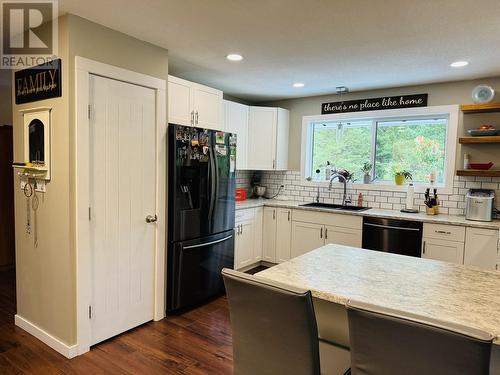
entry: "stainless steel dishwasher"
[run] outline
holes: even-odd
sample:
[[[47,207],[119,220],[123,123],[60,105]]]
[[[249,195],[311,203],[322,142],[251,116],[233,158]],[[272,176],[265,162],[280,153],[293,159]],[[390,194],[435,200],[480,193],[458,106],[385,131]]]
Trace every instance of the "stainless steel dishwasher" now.
[[[422,236],[423,226],[421,222],[401,220],[382,218],[364,217],[363,224],[362,247],[366,249],[381,251],[398,254],[416,257],[421,257]]]

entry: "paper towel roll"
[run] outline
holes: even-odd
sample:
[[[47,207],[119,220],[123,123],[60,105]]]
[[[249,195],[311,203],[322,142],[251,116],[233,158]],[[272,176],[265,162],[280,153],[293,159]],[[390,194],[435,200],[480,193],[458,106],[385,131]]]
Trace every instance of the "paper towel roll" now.
[[[410,209],[409,210],[413,209],[414,195],[414,186],[411,182],[408,186],[408,189],[406,197],[406,209]]]

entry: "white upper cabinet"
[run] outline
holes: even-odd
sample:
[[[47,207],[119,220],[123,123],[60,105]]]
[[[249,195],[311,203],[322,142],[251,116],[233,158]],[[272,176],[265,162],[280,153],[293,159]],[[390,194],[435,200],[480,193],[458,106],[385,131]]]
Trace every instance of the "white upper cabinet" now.
[[[288,153],[289,121],[288,110],[279,108],[265,107],[250,107],[249,112],[248,135],[248,169],[255,170],[286,170],[288,166]]]
[[[223,121],[223,95],[222,91],[205,86],[175,77],[169,75],[168,84],[168,111],[169,123],[173,123],[181,125],[197,127],[216,130],[223,130],[224,126]]]
[[[288,156],[289,134],[289,111],[281,108],[277,108],[277,118],[276,141],[276,157],[275,170],[288,170]]]
[[[225,131],[237,134],[236,166],[238,170],[242,170],[247,169],[248,139],[248,127],[249,107],[245,105],[225,100],[224,101],[224,113]]]
[[[256,170],[271,170],[275,169],[276,157],[276,146],[277,114],[277,108],[263,107],[250,107],[249,114],[249,142],[248,165],[249,169]]]
[[[193,118],[192,115],[192,95],[191,82],[186,81],[175,77],[169,76],[168,85],[168,113],[169,123],[172,123],[191,127]]]

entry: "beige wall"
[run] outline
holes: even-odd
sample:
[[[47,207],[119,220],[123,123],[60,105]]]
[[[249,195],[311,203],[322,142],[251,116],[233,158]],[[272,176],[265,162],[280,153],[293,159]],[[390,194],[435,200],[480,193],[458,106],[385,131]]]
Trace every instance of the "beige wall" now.
[[[45,106],[52,107],[52,179],[47,186],[47,192],[41,197],[38,218],[39,246],[35,249],[33,245],[33,237],[25,234],[26,212],[26,200],[19,189],[16,190],[16,253],[18,304],[18,314],[69,345],[75,344],[77,339],[76,324],[76,252],[75,223],[74,219],[76,206],[75,193],[76,178],[75,173],[75,132],[74,95],[75,89],[74,60],[76,55],[146,74],[166,80],[168,75],[168,51],[72,15],[65,15],[60,20],[59,49],[63,64],[63,97],[19,106],[13,105],[15,114],[22,108]],[[14,143],[16,160],[22,160],[23,150],[22,135],[22,116],[17,114],[14,120]]]
[[[429,93],[428,106],[470,103],[472,89],[479,84],[485,83],[500,91],[500,77],[477,80],[465,81],[405,87],[350,93],[343,96],[343,100],[347,100],[396,95],[423,93]],[[289,169],[299,171],[301,154],[301,135],[302,117],[306,115],[317,115],[321,113],[321,103],[339,101],[339,95],[320,96],[263,103],[266,105],[279,106],[290,110]],[[487,146],[481,146],[457,147],[457,166],[461,165],[463,157],[462,152],[469,152],[473,159],[479,162],[492,160],[500,166],[500,153],[497,145]],[[460,123],[458,132],[459,136],[464,134],[464,129],[474,128],[482,122],[488,121],[494,124],[500,129],[500,114],[483,115],[467,115]]]
[[[39,244],[38,248],[34,247],[33,235],[27,235],[25,231],[26,221],[26,199],[20,189],[15,188],[17,294],[17,314],[65,342],[70,343],[75,338],[75,331],[73,327],[74,301],[74,260],[70,251],[69,212],[70,211],[68,178],[69,172],[69,129],[68,104],[69,72],[67,68],[68,55],[67,40],[67,24],[63,18],[59,24],[59,52],[63,65],[62,69],[63,97],[20,105],[13,105],[14,123],[14,161],[24,161],[23,118],[19,110],[36,107],[52,107],[51,135],[51,180],[47,187],[47,192],[41,196],[37,217]],[[19,180],[15,176],[15,186]]]
[[[4,125],[7,124],[12,125],[12,93],[11,84],[12,70],[4,70],[0,69],[0,125]]]

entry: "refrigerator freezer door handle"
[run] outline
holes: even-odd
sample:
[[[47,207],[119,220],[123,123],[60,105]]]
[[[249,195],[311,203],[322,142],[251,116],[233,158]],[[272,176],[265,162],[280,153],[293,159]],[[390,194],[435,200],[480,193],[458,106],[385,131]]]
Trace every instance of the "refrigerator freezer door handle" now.
[[[230,235],[221,239],[205,243],[195,245],[187,246],[183,248],[185,250],[203,247],[212,245],[227,241],[233,237],[233,235]]]
[[[212,148],[211,147],[209,152],[210,170],[210,195],[209,216],[209,220],[212,221],[213,212],[215,203],[216,195],[216,189],[217,187],[216,180],[215,163],[214,158],[216,157],[214,152]]]

